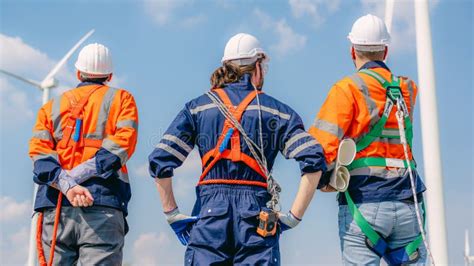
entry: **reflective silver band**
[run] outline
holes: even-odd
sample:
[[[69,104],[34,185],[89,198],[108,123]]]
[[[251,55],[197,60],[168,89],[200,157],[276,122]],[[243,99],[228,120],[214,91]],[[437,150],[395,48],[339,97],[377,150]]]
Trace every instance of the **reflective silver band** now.
[[[334,161],[329,164],[327,164],[327,171],[330,171],[334,169],[336,164],[336,162]]]
[[[375,142],[379,142],[387,144],[395,145],[398,144],[402,144],[400,139],[398,138],[376,138],[372,141]]]
[[[168,145],[164,143],[159,143],[156,147],[157,149],[161,149],[171,154],[181,161],[183,163],[186,158],[187,157],[175,149]]]
[[[371,97],[370,99],[370,94],[368,88],[366,84],[363,80],[358,74],[354,74],[351,78],[355,84],[362,93],[363,94],[370,117],[370,126],[373,126],[379,119],[379,111],[375,103]]]
[[[192,147],[186,143],[182,140],[175,136],[173,135],[167,134],[163,136],[163,139],[173,142],[188,153],[192,151],[193,147]]]
[[[327,121],[317,118],[314,123],[313,126],[320,130],[327,132],[335,136],[340,140],[344,135],[343,129],[341,128],[337,125]]]
[[[286,156],[288,152],[288,150],[291,146],[292,145],[299,140],[305,137],[310,137],[312,138],[309,134],[305,132],[301,132],[291,137],[284,145],[283,155]]]
[[[38,131],[34,131],[32,137],[37,139],[51,141],[52,143],[53,139],[53,138],[50,133],[49,130],[42,130]]]
[[[36,160],[44,159],[50,157],[54,159],[58,162],[59,162],[58,157],[58,156],[57,152],[51,152],[53,153],[45,154],[39,154],[32,157],[33,162],[38,161]]]
[[[301,145],[296,148],[289,154],[288,158],[292,159],[293,158],[299,153],[305,149],[309,147],[318,145],[318,142],[317,144],[316,140],[313,139]]]
[[[261,110],[264,112],[270,113],[279,117],[285,120],[289,120],[291,117],[291,115],[284,113],[280,112],[279,110],[264,106],[261,105]],[[246,110],[250,111],[253,110],[258,110],[258,105],[249,105]]]
[[[129,183],[129,177],[128,173],[122,172],[120,169],[118,172],[118,178],[122,181],[126,183]]]
[[[385,129],[383,130],[382,131],[382,135],[387,136],[399,136],[397,137],[401,136],[399,134],[399,129]]]
[[[385,167],[364,167],[362,168],[358,168],[351,171],[350,170],[350,175],[353,176],[373,176],[387,179],[403,177],[407,175],[408,173],[406,168],[392,168],[388,169]]]
[[[129,119],[130,120],[125,120],[119,121],[116,123],[116,127],[119,128],[129,127],[134,129],[137,130],[138,128],[138,124],[135,120]]]
[[[127,149],[124,148],[119,145],[112,140],[107,138],[103,140],[102,144],[102,148],[103,148],[115,155],[119,157],[122,165],[126,165],[125,164],[128,159],[128,154]]]
[[[107,91],[103,97],[99,111],[99,113],[96,124],[95,133],[87,134],[84,137],[92,139],[103,139],[104,137],[105,128],[106,124],[109,114],[111,105],[117,91],[118,90],[113,88],[109,87],[108,87]]]
[[[57,142],[62,139],[63,135],[60,112],[60,104],[61,96],[56,96],[56,97],[52,99],[51,119],[53,124],[54,136],[54,138]]]
[[[276,115],[283,119],[288,120],[291,118],[291,115],[284,113],[283,113],[276,109],[264,106],[261,105],[261,110],[264,112],[270,113],[274,115]],[[194,115],[200,112],[217,107],[214,103],[209,103],[211,104],[207,104],[200,106],[194,108],[189,110],[192,115]],[[258,110],[258,105],[249,105],[245,111],[249,111]]]
[[[208,103],[210,104],[207,104],[200,106],[194,108],[189,110],[192,115],[193,113],[193,115],[198,113],[202,111],[218,107],[213,103]]]

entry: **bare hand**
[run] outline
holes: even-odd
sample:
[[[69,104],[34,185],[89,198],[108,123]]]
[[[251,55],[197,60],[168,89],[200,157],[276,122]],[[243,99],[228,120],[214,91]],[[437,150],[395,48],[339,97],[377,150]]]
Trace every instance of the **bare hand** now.
[[[321,192],[337,192],[337,190],[332,187],[332,186],[328,184],[328,185],[325,186],[320,189]]]
[[[92,206],[94,200],[88,189],[79,185],[76,185],[67,191],[66,196],[69,201],[72,205],[74,207],[87,207]]]

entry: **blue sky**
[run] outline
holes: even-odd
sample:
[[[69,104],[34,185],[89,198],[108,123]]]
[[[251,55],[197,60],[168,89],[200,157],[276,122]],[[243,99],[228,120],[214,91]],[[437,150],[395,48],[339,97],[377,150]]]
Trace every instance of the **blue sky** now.
[[[369,12],[383,16],[384,1],[368,0],[341,1],[297,0],[282,1],[167,0],[151,2],[127,1],[49,1],[43,2],[3,0],[0,4],[0,68],[38,80],[42,79],[50,69],[82,35],[92,28],[97,30],[87,42],[102,42],[112,50],[115,66],[115,86],[123,87],[134,94],[139,108],[140,118],[139,142],[134,156],[129,163],[133,196],[130,205],[129,223],[132,231],[126,236],[125,262],[132,265],[155,264],[181,264],[184,251],[165,222],[153,181],[146,172],[146,159],[175,115],[188,100],[201,94],[209,88],[209,76],[219,64],[226,41],[237,32],[248,32],[258,37],[271,56],[270,69],[265,82],[265,91],[293,107],[302,117],[307,127],[311,124],[329,89],[337,80],[354,71],[348,52],[349,44],[346,37],[355,19]],[[438,0],[431,2],[431,20],[437,89],[450,264],[462,264],[463,231],[468,228],[474,236],[473,137],[473,81],[473,2]],[[41,104],[41,94],[37,89],[0,75],[0,177],[0,263],[5,264],[23,264],[26,256],[32,188],[32,164],[27,155],[28,143],[36,112]],[[284,264],[340,264],[335,194],[318,193],[300,226],[281,237],[282,260]],[[412,1],[396,1],[392,43],[388,64],[396,74],[417,78],[413,5]],[[193,153],[176,175],[175,186],[180,209],[190,213],[194,200],[193,188],[199,175],[199,158]],[[297,189],[299,174],[297,164],[279,157],[274,171],[283,187],[282,202],[285,209],[289,208]],[[73,64],[77,53],[57,77],[63,87],[76,85]],[[419,108],[415,116],[415,152],[422,174],[423,170]]]

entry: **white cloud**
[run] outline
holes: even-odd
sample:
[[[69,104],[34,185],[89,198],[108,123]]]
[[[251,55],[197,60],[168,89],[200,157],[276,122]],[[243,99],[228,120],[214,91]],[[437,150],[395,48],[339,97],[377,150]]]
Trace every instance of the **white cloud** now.
[[[27,219],[31,213],[32,209],[30,201],[18,202],[14,199],[10,197],[6,196],[0,196],[0,222],[7,222],[16,221],[22,219]]]
[[[26,43],[19,37],[12,37],[0,33],[0,59],[0,68],[27,78],[39,81],[40,82],[54,66],[58,62],[52,59],[46,54],[38,49],[33,47]],[[59,72],[56,77],[62,85],[71,85],[75,83],[76,79],[74,73],[66,68],[68,67],[63,67]],[[65,54],[69,47],[65,47]]]
[[[267,30],[271,30],[277,37],[277,41],[269,47],[279,56],[283,56],[304,48],[306,44],[307,38],[306,36],[295,32],[288,24],[285,19],[276,20],[272,19],[269,15],[258,9],[254,9],[254,14],[259,20],[263,29]]]
[[[181,8],[192,6],[195,1],[193,0],[156,0],[154,1],[146,1],[144,7],[147,13],[152,16],[153,20],[160,26],[163,26],[171,24],[176,24],[183,27],[191,27],[204,22],[207,18],[201,14],[188,16],[186,17],[181,17],[177,14]]]
[[[31,211],[32,210],[30,201],[25,201],[21,202],[6,196],[0,196],[0,264],[5,265],[21,265],[26,263],[26,255],[28,251],[29,231],[29,227],[28,227],[30,219]]]
[[[318,26],[325,22],[327,16],[339,10],[341,2],[340,0],[333,0],[329,1],[325,0],[289,0],[290,8],[291,6],[292,13],[295,18],[302,18],[306,16],[310,17],[312,21],[313,26]]]
[[[0,118],[2,122],[2,125],[7,125],[11,128],[34,118],[34,113],[31,106],[31,102],[29,98],[28,94],[21,90],[17,89],[4,77],[0,77]],[[20,116],[17,114],[21,114]]]
[[[178,264],[182,263],[184,253],[182,249],[176,248],[178,241],[169,231],[163,231],[157,233],[153,232],[141,234],[133,244],[133,265],[153,265],[174,264]]]
[[[416,35],[414,11],[414,1],[394,1],[394,8],[391,33],[391,51],[407,51],[416,49]],[[385,18],[385,1],[373,0],[361,0],[362,8],[365,13],[371,13],[380,17],[381,18]],[[435,8],[440,1],[432,1],[430,7]]]
[[[2,233],[0,245],[0,264],[5,265],[25,265],[27,258],[29,243],[29,231],[27,225],[7,236]]]

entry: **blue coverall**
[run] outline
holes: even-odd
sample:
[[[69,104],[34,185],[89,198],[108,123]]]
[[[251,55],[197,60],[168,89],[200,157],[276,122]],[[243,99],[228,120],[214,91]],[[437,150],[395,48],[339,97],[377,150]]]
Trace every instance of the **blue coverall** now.
[[[243,185],[210,184],[196,187],[197,199],[192,214],[201,217],[191,228],[189,243],[185,255],[185,265],[280,265],[279,232],[274,236],[264,238],[257,234],[258,216],[271,196],[264,187]],[[215,147],[222,130],[225,118],[206,94],[188,102],[171,124],[159,144],[149,157],[151,175],[155,178],[169,178],[173,176],[173,170],[181,165],[196,144],[201,157]],[[301,119],[297,113],[288,106],[266,94],[260,94],[259,98],[261,106],[264,149],[268,170],[272,169],[274,161],[279,151],[288,159],[298,160],[302,174],[327,170],[322,148],[305,130]],[[218,179],[228,179],[258,181],[265,181],[265,179],[243,163],[220,159],[203,180]],[[258,132],[259,124],[257,102],[255,98],[243,114],[241,123],[247,134],[255,143],[260,144]],[[238,105],[254,88],[250,80],[250,75],[246,74],[238,82],[224,85],[224,90],[234,105]],[[245,142],[241,141],[242,153],[252,156]]]

